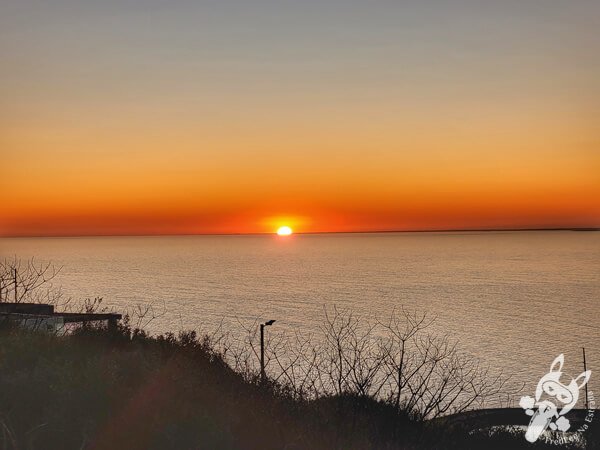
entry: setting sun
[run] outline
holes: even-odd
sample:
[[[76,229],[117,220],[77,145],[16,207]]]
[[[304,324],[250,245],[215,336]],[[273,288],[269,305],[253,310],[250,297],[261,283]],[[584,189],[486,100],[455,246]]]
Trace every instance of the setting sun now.
[[[280,236],[288,236],[292,234],[293,232],[293,230],[288,226],[282,226],[278,228],[277,233]]]

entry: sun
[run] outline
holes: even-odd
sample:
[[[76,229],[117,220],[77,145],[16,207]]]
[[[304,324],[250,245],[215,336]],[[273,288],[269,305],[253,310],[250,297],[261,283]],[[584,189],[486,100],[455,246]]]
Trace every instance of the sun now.
[[[293,232],[293,230],[288,226],[282,226],[278,228],[277,233],[280,236],[288,236],[292,234]]]

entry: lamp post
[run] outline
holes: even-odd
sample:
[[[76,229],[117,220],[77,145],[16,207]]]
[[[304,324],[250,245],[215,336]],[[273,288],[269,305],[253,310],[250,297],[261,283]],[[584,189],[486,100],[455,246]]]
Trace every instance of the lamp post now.
[[[270,320],[261,325],[260,323],[260,336],[261,358],[260,360],[261,368],[260,372],[261,376],[261,381],[264,382],[266,378],[265,370],[264,351],[264,327],[266,326],[270,326],[276,321],[274,320]]]

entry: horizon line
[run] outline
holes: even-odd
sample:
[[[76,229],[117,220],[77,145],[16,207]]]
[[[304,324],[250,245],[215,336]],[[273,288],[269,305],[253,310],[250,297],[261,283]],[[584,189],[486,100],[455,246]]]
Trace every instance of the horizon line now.
[[[600,227],[538,227],[534,228],[476,228],[454,229],[424,229],[402,230],[367,230],[345,231],[322,231],[300,232],[293,232],[293,235],[347,234],[369,234],[414,233],[450,233],[473,232],[513,232],[536,231],[600,231]],[[276,235],[276,232],[252,232],[244,233],[241,232],[237,233],[176,233],[120,234],[80,234],[64,235],[60,234],[36,235],[12,235],[0,236],[0,239],[55,238],[75,238],[98,237],[150,237],[205,236],[253,236]]]

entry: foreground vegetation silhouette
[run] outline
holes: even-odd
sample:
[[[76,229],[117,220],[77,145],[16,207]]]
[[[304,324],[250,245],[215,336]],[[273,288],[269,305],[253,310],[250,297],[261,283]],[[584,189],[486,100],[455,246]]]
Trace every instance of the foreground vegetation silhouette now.
[[[206,338],[198,339],[194,332],[151,337],[125,323],[115,330],[85,327],[68,336],[57,336],[28,331],[3,323],[0,332],[0,438],[3,448],[22,449],[34,448],[91,449],[118,448],[140,449],[187,448],[240,449],[381,449],[404,448],[408,449],[525,448],[544,448],[544,444],[526,445],[521,431],[472,432],[459,426],[449,427],[422,420],[388,403],[354,393],[335,395],[308,400],[297,399],[283,387],[273,382],[250,381],[232,369]]]

